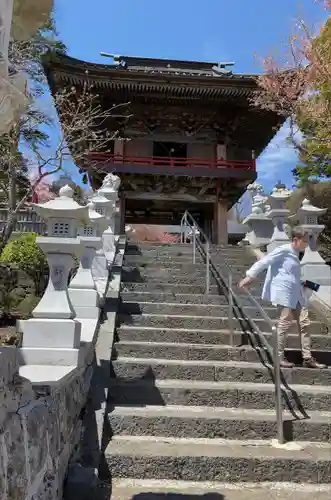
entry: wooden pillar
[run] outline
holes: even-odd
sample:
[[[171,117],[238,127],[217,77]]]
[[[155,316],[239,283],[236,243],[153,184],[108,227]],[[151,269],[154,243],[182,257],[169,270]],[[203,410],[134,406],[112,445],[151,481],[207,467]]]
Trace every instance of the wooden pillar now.
[[[218,245],[224,244],[228,244],[227,216],[227,209],[225,203],[221,200],[215,201],[214,210],[214,243]]]

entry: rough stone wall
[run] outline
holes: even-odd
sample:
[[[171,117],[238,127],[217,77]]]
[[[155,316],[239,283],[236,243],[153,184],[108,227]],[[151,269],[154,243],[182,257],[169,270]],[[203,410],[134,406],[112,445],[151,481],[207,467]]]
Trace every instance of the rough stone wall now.
[[[9,347],[0,348],[0,500],[61,500],[63,485],[70,458],[78,447],[81,434],[82,411],[85,407],[92,374],[92,364],[86,365],[78,369],[58,386],[33,388],[30,383],[18,376],[18,349]]]

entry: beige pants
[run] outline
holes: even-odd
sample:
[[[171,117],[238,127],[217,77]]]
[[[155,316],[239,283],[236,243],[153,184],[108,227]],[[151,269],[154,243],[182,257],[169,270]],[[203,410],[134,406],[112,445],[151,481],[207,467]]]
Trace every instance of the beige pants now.
[[[293,320],[295,320],[295,325],[299,335],[303,359],[311,359],[311,341],[309,331],[310,322],[308,310],[298,305],[297,309],[292,309],[280,306],[279,307],[280,314],[278,324],[278,335],[279,339],[278,344],[278,351],[280,359],[284,359],[284,352],[286,337],[293,325]]]

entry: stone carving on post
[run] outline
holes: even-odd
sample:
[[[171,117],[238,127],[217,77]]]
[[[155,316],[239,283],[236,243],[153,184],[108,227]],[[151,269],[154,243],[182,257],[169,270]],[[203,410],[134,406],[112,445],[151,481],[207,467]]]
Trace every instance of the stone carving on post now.
[[[309,245],[305,251],[304,255],[301,261],[302,273],[303,280],[309,280],[317,283],[323,286],[331,286],[331,270],[317,250],[317,240],[320,233],[324,230],[325,226],[318,223],[318,217],[324,215],[328,210],[313,206],[308,199],[304,199],[297,213],[293,218],[298,219],[301,227],[309,236]]]
[[[106,219],[95,211],[95,206],[92,202],[88,204],[89,214],[89,224],[83,227],[78,228],[78,234],[82,248],[83,247],[80,258],[80,264],[76,275],[70,283],[69,296],[78,318],[98,319],[100,310],[99,307],[99,298],[92,272],[92,264],[96,254],[96,251],[100,249],[102,244],[102,235],[98,233],[98,222]]]
[[[29,102],[26,94],[27,80],[23,72],[17,72],[12,67],[9,73],[9,63],[8,56],[9,42],[11,37],[11,33],[13,13],[13,0],[0,0],[0,135],[7,133],[18,119],[20,115],[26,108]]]
[[[272,236],[269,244],[267,248],[269,253],[270,252],[277,247],[287,243],[290,241],[288,236],[285,231],[285,221],[289,215],[290,211],[285,207],[286,202],[292,194],[292,191],[285,188],[285,186],[279,183],[272,191],[271,195],[269,197],[270,209],[266,214],[272,221],[274,227]]]
[[[35,35],[37,31],[45,25],[49,19],[53,8],[54,0],[14,0],[14,4],[12,0],[10,1],[13,6],[13,12],[12,35],[15,40],[23,41],[28,40]]]
[[[100,299],[103,300],[105,296],[109,275],[109,266],[106,254],[105,255],[104,244],[97,251],[92,264],[92,273]],[[110,201],[104,196],[98,192],[90,198],[91,201],[95,207],[95,211],[102,216],[98,223],[98,235],[102,237],[102,242],[104,237],[104,232],[109,226],[109,215],[113,201]],[[108,256],[110,260],[112,256]]]
[[[77,236],[77,229],[80,224],[88,223],[88,207],[80,205],[73,200],[73,190],[68,185],[60,189],[59,197],[44,204],[34,204],[34,208],[38,215],[47,221],[48,237],[37,237],[37,243],[47,256],[50,276],[48,285],[43,297],[32,313],[33,318],[23,322],[23,347],[36,348],[78,349],[80,345],[81,324],[73,319],[76,315],[68,294],[68,280],[70,269],[74,268],[74,256],[80,251],[80,242]]]
[[[109,225],[108,229],[104,232],[103,241],[104,251],[108,261],[111,264],[114,258],[115,252],[115,224],[116,204],[118,200],[118,190],[121,182],[119,177],[111,173],[105,177],[99,193],[109,200],[111,203],[108,214],[109,218]]]
[[[242,242],[258,248],[266,245],[269,243],[273,233],[273,225],[271,220],[266,215],[265,210],[268,197],[263,194],[263,188],[261,184],[255,183],[248,186],[247,190],[253,195],[252,200],[252,213],[244,219],[243,224],[248,225],[250,230],[246,235]]]

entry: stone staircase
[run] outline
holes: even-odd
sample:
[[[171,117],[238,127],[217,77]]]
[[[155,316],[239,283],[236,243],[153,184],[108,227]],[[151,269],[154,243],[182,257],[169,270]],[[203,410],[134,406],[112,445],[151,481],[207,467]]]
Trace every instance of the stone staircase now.
[[[331,492],[331,370],[309,370],[299,366],[292,370],[282,370],[286,388],[283,392],[285,434],[288,440],[302,441],[301,449],[278,449],[270,443],[276,436],[273,370],[264,362],[266,353],[254,335],[245,326],[244,316],[238,312],[235,321],[235,346],[230,346],[227,315],[227,301],[215,279],[211,278],[211,295],[205,295],[205,267],[199,254],[196,265],[192,264],[192,247],[188,245],[143,245],[139,247],[132,245],[127,246],[122,277],[121,302],[113,356],[108,417],[112,438],[104,454],[111,475],[113,500],[191,499],[208,498],[212,500],[259,500],[272,499],[329,500]],[[237,281],[254,260],[247,250],[236,247],[213,249],[213,260],[220,264],[226,259],[233,267],[234,276]],[[312,326],[314,354],[319,361],[331,364],[331,339],[324,324],[315,317]],[[270,328],[243,292],[245,315],[251,315],[272,344]],[[295,332],[288,339],[288,357],[300,364],[299,339]],[[254,295],[259,296],[261,284],[257,282],[251,290]],[[269,317],[276,318],[275,308],[266,307]]]

